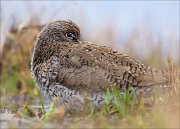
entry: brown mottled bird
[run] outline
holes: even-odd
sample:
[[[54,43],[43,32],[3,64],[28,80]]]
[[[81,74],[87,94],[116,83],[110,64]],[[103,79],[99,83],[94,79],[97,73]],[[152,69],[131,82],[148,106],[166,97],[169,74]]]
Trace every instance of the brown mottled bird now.
[[[168,73],[164,71],[152,69],[148,67],[136,60],[131,57],[113,50],[109,47],[92,44],[88,42],[80,41],[80,30],[76,24],[71,21],[58,20],[50,23],[45,26],[41,31],[36,40],[33,52],[31,64],[31,68],[32,74],[37,85],[42,92],[51,99],[58,98],[64,107],[68,111],[81,111],[84,109],[83,106],[86,102],[92,102],[93,107],[95,111],[101,109],[105,104],[105,92],[107,88],[111,91],[114,84],[115,84],[120,92],[124,92],[128,86],[134,87],[136,95],[139,96],[141,91],[146,96],[151,96],[153,93],[153,87],[157,86],[162,87],[166,85],[167,87],[168,79]],[[89,108],[87,105],[87,111]]]

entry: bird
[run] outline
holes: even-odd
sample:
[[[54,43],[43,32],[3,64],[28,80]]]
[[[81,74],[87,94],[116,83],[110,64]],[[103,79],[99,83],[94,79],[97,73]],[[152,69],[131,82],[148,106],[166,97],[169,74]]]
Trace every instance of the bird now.
[[[51,100],[58,100],[61,104],[64,107],[65,111],[76,112],[85,110],[89,111],[91,106],[82,106],[89,103],[93,106],[95,112],[101,109],[106,105],[105,97],[107,89],[111,92],[114,85],[117,87],[118,91],[124,93],[129,86],[134,88],[136,96],[140,96],[140,92],[145,96],[152,96],[154,87],[166,87],[169,81],[168,76],[167,70],[161,70],[153,69],[145,65],[132,57],[125,54],[112,49],[112,48],[81,40],[80,30],[77,24],[70,20],[57,20],[49,23],[41,30],[36,39],[32,54],[31,63],[31,72],[37,86],[41,92]],[[113,100],[112,94],[111,99]]]

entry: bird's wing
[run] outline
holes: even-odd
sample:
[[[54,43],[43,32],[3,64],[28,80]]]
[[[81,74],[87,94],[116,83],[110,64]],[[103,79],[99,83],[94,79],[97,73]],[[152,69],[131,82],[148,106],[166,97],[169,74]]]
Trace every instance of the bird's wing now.
[[[116,51],[113,51],[111,48],[103,46],[93,45],[93,46],[98,49],[94,49],[94,54],[96,58],[96,59],[100,60],[104,59],[101,57],[105,56],[104,57],[108,63],[109,63],[113,62],[120,70],[120,74],[118,75],[122,75],[124,80],[136,86],[150,86],[155,84],[155,85],[159,84],[168,83],[168,72],[164,70],[165,71],[154,69],[150,69],[152,68],[148,67],[141,63],[137,60],[133,59],[132,57],[125,54],[120,53]]]
[[[135,60],[131,57],[124,54],[121,54],[107,47],[100,46],[98,45],[85,43],[75,44],[68,43],[67,47],[62,50],[61,53],[59,53],[61,65],[59,75],[59,79],[58,81],[62,83],[66,81],[65,85],[69,85],[71,87],[75,85],[82,84],[91,86],[92,89],[94,83],[94,90],[97,89],[104,89],[115,84],[119,87],[122,88],[125,83],[130,83],[131,85],[138,86],[150,86],[154,84],[155,83],[163,83],[167,81],[165,76],[163,76],[162,72],[156,71],[158,70],[153,70],[140,63],[136,60]],[[88,84],[85,82],[89,82]],[[90,77],[90,82],[89,80]]]

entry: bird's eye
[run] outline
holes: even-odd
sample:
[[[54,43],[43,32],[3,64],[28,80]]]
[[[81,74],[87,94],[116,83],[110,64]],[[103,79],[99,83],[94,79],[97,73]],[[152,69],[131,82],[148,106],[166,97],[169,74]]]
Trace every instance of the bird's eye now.
[[[69,32],[65,35],[70,38],[76,37],[75,36],[73,33]]]
[[[76,41],[78,38],[75,34],[74,32],[68,32],[67,34],[66,32],[66,37],[67,37],[72,40]]]

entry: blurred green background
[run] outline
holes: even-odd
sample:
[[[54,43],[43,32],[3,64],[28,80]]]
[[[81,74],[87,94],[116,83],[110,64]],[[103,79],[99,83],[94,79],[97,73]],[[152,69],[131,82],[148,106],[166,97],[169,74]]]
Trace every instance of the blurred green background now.
[[[1,0],[0,15],[1,22],[0,53],[0,85],[1,103],[0,108],[7,108],[12,110],[16,110],[23,104],[39,104],[39,100],[37,88],[36,88],[30,72],[30,61],[32,48],[37,35],[43,26],[48,22],[59,19],[69,19],[75,22],[80,27],[82,39],[88,41],[107,46],[136,58],[145,64],[155,68],[167,69],[168,65],[168,58],[174,63],[174,67],[179,67],[180,63],[179,52],[180,47],[179,42],[179,19],[180,1],[87,1],[89,2],[83,1],[9,1]]]
[[[173,59],[175,65],[179,65],[179,1],[174,1],[170,2],[166,1],[135,1],[137,2],[129,1],[87,1],[89,2],[81,1],[1,1],[1,56],[0,68],[1,76],[1,95],[7,95],[8,92],[10,95],[17,94],[20,90],[22,95],[26,94],[34,90],[34,83],[31,77],[30,70],[30,60],[31,52],[36,36],[42,27],[44,25],[50,21],[61,19],[69,19],[77,23],[81,30],[82,39],[88,41],[111,47],[114,49],[132,56],[136,58],[147,65],[157,68],[167,68],[168,63],[167,61],[167,57]]]

